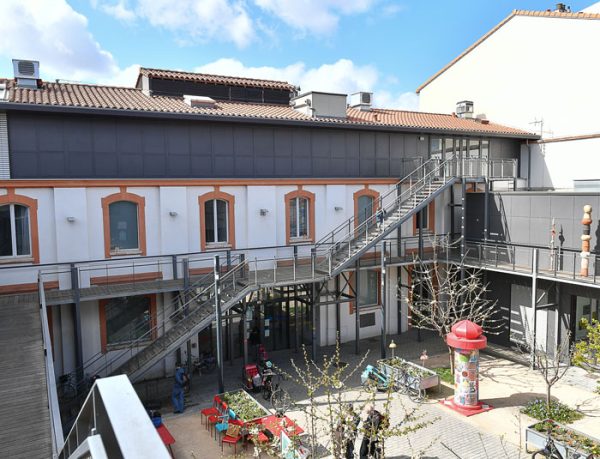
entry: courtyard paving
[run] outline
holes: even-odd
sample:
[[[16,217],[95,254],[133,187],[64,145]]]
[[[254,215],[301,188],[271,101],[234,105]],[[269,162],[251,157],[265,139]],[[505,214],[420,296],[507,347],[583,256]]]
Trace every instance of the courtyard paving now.
[[[407,436],[390,439],[385,444],[386,458],[461,458],[466,459],[527,457],[523,445],[523,428],[535,421],[519,412],[520,407],[529,400],[543,395],[546,391],[541,376],[522,365],[493,356],[482,355],[480,391],[481,398],[495,407],[492,411],[466,418],[440,405],[438,401],[451,395],[454,389],[444,386],[441,393],[432,392],[428,401],[417,406],[405,395],[395,395],[391,408],[392,424],[400,422],[407,411],[417,408],[422,421],[430,424]],[[215,374],[194,376],[186,412],[181,415],[165,414],[163,420],[178,442],[172,448],[177,459],[220,457],[222,453],[218,444],[201,425],[199,408],[210,405],[217,386]],[[588,390],[588,383],[578,384],[582,376],[575,368],[564,381],[555,386],[552,394],[563,402],[584,412],[587,417],[573,424],[576,429],[600,438],[600,397]],[[447,366],[448,357],[444,343],[437,337],[423,332],[423,342],[417,342],[415,332],[393,337],[398,346],[395,354],[417,362],[424,348],[431,357],[427,362],[428,367]],[[366,351],[370,352],[365,363],[374,363],[379,357],[379,339],[361,340],[361,356],[354,354],[354,343],[342,345],[342,360],[352,367],[357,365]],[[236,360],[233,365],[225,364],[226,391],[241,388],[241,361]],[[301,362],[303,354],[290,351],[270,352],[271,360],[284,370],[292,373],[290,359]],[[360,385],[360,370],[348,381],[351,388],[344,396],[346,400],[356,402],[365,399],[366,395],[356,388]],[[306,394],[303,388],[289,380],[281,383],[299,405],[306,404]],[[308,425],[301,410],[295,410],[287,414],[306,429]],[[323,447],[328,447],[326,436],[321,433],[319,437]],[[232,456],[234,451],[226,446],[222,455]],[[382,408],[384,395],[380,393],[376,406]],[[332,353],[333,348],[322,348],[320,355]],[[272,408],[258,396],[258,401],[268,408]],[[251,455],[249,450],[239,456]]]

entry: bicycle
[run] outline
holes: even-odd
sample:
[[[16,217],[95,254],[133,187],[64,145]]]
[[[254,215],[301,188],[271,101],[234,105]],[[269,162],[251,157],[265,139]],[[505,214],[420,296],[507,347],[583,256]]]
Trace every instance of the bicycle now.
[[[400,392],[409,396],[409,398],[415,402],[419,403],[423,401],[426,395],[426,391],[420,387],[420,383],[419,379],[412,375],[406,366],[401,367],[403,368],[398,369],[398,386]]]
[[[213,372],[216,368],[217,364],[216,359],[210,352],[206,352],[201,354],[199,358],[194,362],[194,370],[199,372],[201,374],[209,374]]]
[[[534,459],[540,455],[543,457],[551,459],[566,459],[562,455],[557,449],[554,443],[554,441],[551,435],[551,429],[549,429],[547,433],[547,437],[546,444],[543,449],[534,452],[531,457]]]

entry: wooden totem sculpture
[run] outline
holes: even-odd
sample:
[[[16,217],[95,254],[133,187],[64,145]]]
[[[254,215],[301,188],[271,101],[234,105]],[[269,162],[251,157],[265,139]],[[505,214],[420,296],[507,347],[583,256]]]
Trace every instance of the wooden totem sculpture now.
[[[589,205],[585,205],[583,209],[584,213],[581,223],[583,224],[583,233],[581,237],[582,242],[581,263],[581,268],[580,275],[586,277],[588,276],[588,272],[590,251],[590,242],[591,238],[590,231],[590,226],[592,221],[591,217],[592,207]]]

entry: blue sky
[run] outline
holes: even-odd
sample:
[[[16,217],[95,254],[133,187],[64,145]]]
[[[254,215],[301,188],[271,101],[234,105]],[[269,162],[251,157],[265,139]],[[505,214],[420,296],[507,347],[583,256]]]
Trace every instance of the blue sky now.
[[[11,77],[12,71],[10,58],[40,59],[42,78],[124,85],[133,85],[138,66],[179,69],[287,80],[301,86],[303,90],[374,91],[376,105],[415,109],[418,102],[413,90],[509,14],[514,9],[543,10],[554,6],[554,1],[524,0],[7,0],[3,0],[3,19],[0,24],[0,76]],[[574,12],[590,5],[594,0],[568,2]]]

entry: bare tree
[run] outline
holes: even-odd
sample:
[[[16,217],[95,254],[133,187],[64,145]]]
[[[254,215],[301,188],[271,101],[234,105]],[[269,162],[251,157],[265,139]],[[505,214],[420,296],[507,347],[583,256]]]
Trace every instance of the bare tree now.
[[[546,386],[546,407],[547,413],[550,413],[551,401],[551,389],[566,373],[570,367],[572,356],[572,350],[570,344],[570,333],[565,334],[557,345],[550,349],[542,343],[536,343],[535,348],[533,346],[533,337],[526,326],[526,333],[527,339],[525,343],[521,343],[517,346],[528,355],[533,357],[534,368],[541,374],[544,379]]]
[[[504,321],[499,318],[495,309],[496,301],[487,299],[488,285],[483,283],[482,270],[465,268],[462,264],[440,259],[438,255],[441,248],[450,248],[443,240],[431,240],[433,251],[431,260],[422,260],[415,256],[412,271],[412,281],[405,299],[409,306],[413,325],[418,328],[435,331],[446,341],[446,337],[451,331],[452,326],[456,323],[463,320],[469,320],[481,326],[485,334],[499,334]],[[450,366],[454,371],[453,349],[448,347]],[[402,296],[401,289],[398,295]]]
[[[341,361],[339,339],[332,356],[324,356],[322,364],[318,364],[310,359],[305,348],[303,362],[299,363],[291,360],[294,375],[279,370],[305,390],[307,397],[307,402],[294,403],[294,407],[305,414],[312,457],[320,457],[319,452],[324,446],[335,459],[345,458],[345,447],[348,442],[355,442],[358,436],[362,434],[377,439],[383,450],[381,457],[385,457],[385,440],[394,437],[403,436],[416,431],[436,421],[427,417],[419,412],[418,407],[405,409],[405,415],[397,422],[391,422],[392,401],[397,397],[392,384],[382,400],[382,395],[361,386],[357,388],[351,386],[351,377],[362,369],[368,355],[368,351],[356,365],[350,366]],[[382,418],[387,419],[376,432],[370,432],[359,426],[357,416],[371,405],[378,405]]]

